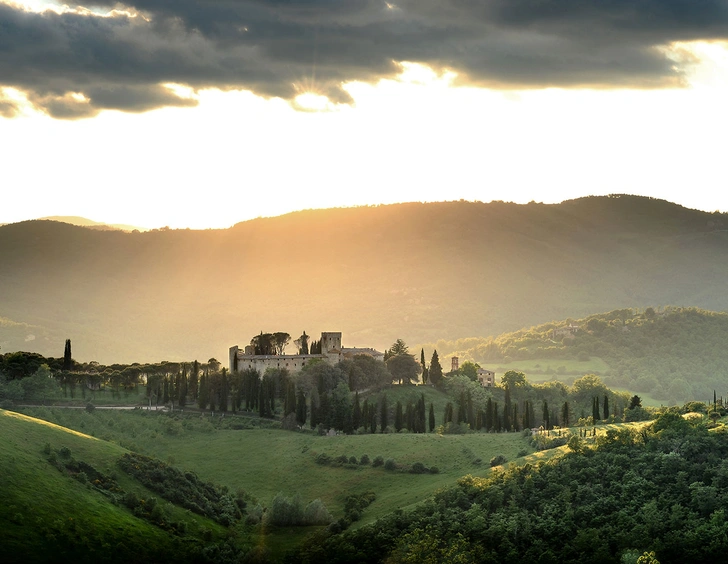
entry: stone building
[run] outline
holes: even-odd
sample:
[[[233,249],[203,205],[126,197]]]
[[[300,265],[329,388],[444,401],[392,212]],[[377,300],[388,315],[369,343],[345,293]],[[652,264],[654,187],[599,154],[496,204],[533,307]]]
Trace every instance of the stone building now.
[[[256,369],[260,374],[264,374],[267,368],[286,368],[291,374],[300,371],[305,365],[313,360],[320,359],[332,365],[337,364],[340,360],[349,359],[358,354],[366,354],[378,360],[384,360],[384,354],[372,348],[342,348],[342,332],[321,332],[321,354],[293,355],[255,355],[252,345],[247,345],[242,351],[237,344],[229,348],[229,369],[231,373],[249,369]]]

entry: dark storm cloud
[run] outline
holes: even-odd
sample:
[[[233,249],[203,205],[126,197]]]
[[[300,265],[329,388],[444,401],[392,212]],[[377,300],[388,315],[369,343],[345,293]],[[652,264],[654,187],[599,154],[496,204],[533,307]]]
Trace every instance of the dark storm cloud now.
[[[138,112],[161,106],[194,104],[193,100],[180,98],[162,84],[179,83],[194,87],[244,88],[264,96],[291,98],[304,89],[314,88],[338,102],[351,101],[341,84],[354,80],[370,81],[397,74],[399,61],[419,62],[459,72],[462,81],[496,87],[591,86],[661,87],[678,84],[682,72],[660,47],[678,40],[713,39],[728,37],[728,0],[404,0],[388,3],[378,0],[131,0],[124,9],[138,17],[117,13],[113,18],[79,13],[33,13],[0,3],[0,86],[11,86],[27,92],[32,102],[52,115],[65,118],[93,115],[105,107]],[[0,114],[12,115],[15,104],[0,97]],[[116,1],[96,0],[91,5],[111,10],[120,6]]]

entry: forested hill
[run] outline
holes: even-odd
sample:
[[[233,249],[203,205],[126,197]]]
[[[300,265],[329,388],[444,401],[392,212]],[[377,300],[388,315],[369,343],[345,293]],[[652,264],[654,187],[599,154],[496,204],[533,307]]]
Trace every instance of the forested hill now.
[[[656,309],[650,307],[639,309],[622,309],[581,318],[548,323],[491,338],[476,338],[447,341],[442,340],[424,347],[440,350],[442,356],[456,355],[485,364],[539,359],[541,368],[558,366],[561,361],[583,361],[586,373],[590,360],[597,356],[608,365],[608,371],[601,375],[607,385],[650,394],[658,400],[682,402],[692,399],[710,402],[714,391],[725,397],[728,393],[728,313],[719,313],[693,308],[668,307]]]
[[[399,336],[411,343],[492,335],[543,322],[622,308],[669,304],[728,310],[724,282],[728,276],[728,216],[686,209],[664,201],[632,196],[583,198],[555,205],[454,202],[303,211],[279,217],[247,221],[225,230],[158,230],[142,233],[94,230],[50,221],[34,221],[0,226],[0,345],[3,351],[26,350],[59,357],[66,338],[72,338],[74,357],[82,361],[135,362],[215,357],[225,359],[229,345],[242,344],[261,331],[309,332],[341,330],[345,346],[372,346],[384,350]]]

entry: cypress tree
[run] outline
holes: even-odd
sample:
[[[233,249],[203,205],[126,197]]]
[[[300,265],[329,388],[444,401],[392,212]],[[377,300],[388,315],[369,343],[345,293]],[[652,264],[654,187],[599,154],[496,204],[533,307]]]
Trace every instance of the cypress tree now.
[[[474,407],[470,390],[467,390],[467,421],[471,429],[475,429],[476,425],[476,420]]]
[[[605,420],[609,418],[610,414],[609,405],[608,395],[606,394],[604,395],[603,406],[603,415]]]
[[[397,401],[395,415],[394,427],[396,432],[398,432],[402,429],[403,425],[403,418],[402,405],[400,401]]]
[[[421,356],[420,361],[422,372],[422,380],[425,386],[428,382],[428,375],[429,377],[427,366],[426,368],[424,350],[425,349],[421,349]]]
[[[561,416],[562,421],[561,422],[563,427],[570,427],[570,410],[568,401],[565,401],[562,407],[562,411]]]
[[[418,433],[426,433],[426,404],[424,394],[421,394],[421,397],[418,403],[417,415],[418,427]]]
[[[189,384],[189,393],[192,400],[196,400],[199,392],[199,363],[196,359],[193,363],[192,370],[190,375]]]
[[[547,402],[548,401],[544,400],[543,405],[542,417],[543,421],[543,425],[546,430],[547,428],[547,430],[551,428],[550,423],[550,416]]]
[[[485,427],[486,431],[490,431],[494,429],[493,414],[493,405],[492,398],[488,397],[486,406],[485,421]]]
[[[286,386],[286,395],[284,403],[284,417],[292,413],[296,412],[297,405],[296,390],[295,382],[289,381]]]
[[[436,349],[433,353],[428,373],[429,380],[433,386],[439,386],[442,381],[443,377],[442,368],[439,362],[439,358]]]
[[[71,339],[66,339],[65,344],[63,365],[62,369],[65,371],[70,371],[72,368]]]
[[[510,386],[506,385],[505,388],[504,411],[503,415],[504,431],[510,431],[511,423],[510,419],[511,413],[511,403]]]
[[[386,394],[383,394],[380,405],[380,429],[382,433],[386,432],[388,425],[388,410]]]
[[[306,401],[304,393],[302,389],[299,389],[297,394],[296,409],[296,421],[300,426],[304,426],[306,421],[307,416]]]
[[[352,423],[354,430],[359,429],[362,423],[362,415],[358,391],[355,394],[355,400],[352,412]]]
[[[598,396],[594,396],[593,399],[592,415],[594,424],[596,424],[600,419],[599,405],[599,401]]]
[[[227,376],[228,372],[227,368],[223,368],[221,373],[220,380],[219,405],[219,410],[222,412],[227,412],[228,408],[229,398],[229,380]]]
[[[518,404],[514,402],[512,409],[513,411],[511,420],[512,422],[512,426],[514,431],[519,431],[518,409]]]
[[[429,428],[430,432],[433,432],[435,428],[436,423],[435,419],[434,406],[432,402],[431,402],[429,410]]]
[[[501,418],[499,417],[498,410],[498,404],[497,402],[493,402],[493,417],[494,429],[496,432],[500,432],[502,428],[501,425]]]
[[[444,417],[444,424],[451,423],[453,420],[453,406],[451,402],[448,402],[446,405]]]
[[[460,398],[458,407],[457,422],[459,424],[465,422],[467,422],[466,403],[465,393],[461,391]]]

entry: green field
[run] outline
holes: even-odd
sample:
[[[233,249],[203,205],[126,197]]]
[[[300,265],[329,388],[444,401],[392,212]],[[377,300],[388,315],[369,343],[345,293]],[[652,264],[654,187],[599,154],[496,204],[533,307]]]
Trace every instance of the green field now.
[[[132,515],[130,511],[111,502],[109,498],[89,486],[66,476],[49,462],[45,450],[49,447],[54,450],[67,447],[75,459],[84,461],[103,473],[113,475],[126,491],[132,491],[147,499],[154,495],[116,469],[116,461],[127,451],[117,445],[17,413],[0,410],[0,521],[2,525],[0,553],[3,562],[64,561],[105,561],[111,546],[118,551],[115,559],[159,558],[166,553],[172,555],[178,552],[171,537],[160,529]],[[187,520],[193,532],[203,525],[220,535],[222,529],[213,523],[167,504],[168,515]],[[125,546],[131,538],[136,545]]]
[[[374,491],[378,498],[364,513],[364,522],[391,511],[417,503],[441,487],[451,484],[463,474],[482,475],[490,470],[489,460],[502,453],[511,462],[521,450],[534,452],[521,433],[447,435],[429,434],[377,434],[322,436],[309,432],[290,432],[277,429],[255,428],[236,429],[224,428],[256,422],[242,417],[215,418],[212,424],[209,416],[139,411],[86,411],[54,408],[26,409],[29,414],[52,420],[71,428],[79,429],[197,473],[202,478],[235,490],[243,488],[266,507],[279,491],[288,496],[299,494],[305,502],[320,498],[336,518],[341,516],[346,495]],[[316,455],[324,453],[334,458],[343,455],[360,460],[365,453],[372,460],[378,456],[395,461],[399,470],[389,471],[369,465],[322,466],[316,463]],[[417,461],[440,470],[437,474],[410,474],[406,470]]]
[[[87,558],[99,555],[88,546],[112,546],[127,538],[163,550],[174,550],[176,540],[90,488],[64,475],[49,463],[44,450],[66,446],[72,451],[74,457],[90,464],[103,473],[115,476],[124,490],[137,492],[141,499],[155,495],[118,469],[117,462],[127,447],[196,474],[202,480],[226,487],[231,491],[244,490],[254,498],[251,503],[268,507],[279,492],[288,497],[299,496],[305,504],[321,498],[335,519],[343,517],[346,496],[372,491],[377,497],[352,527],[359,527],[399,509],[407,509],[431,497],[437,490],[454,485],[464,475],[484,476],[491,472],[490,459],[503,454],[509,464],[545,460],[564,452],[566,447],[537,452],[521,433],[412,434],[406,433],[321,436],[311,432],[293,432],[270,427],[276,424],[228,415],[224,418],[191,413],[177,414],[142,410],[122,411],[83,410],[41,407],[26,409],[26,413],[59,423],[64,427],[16,413],[0,410],[0,522],[7,523],[2,540],[7,552],[19,551],[27,544],[40,553],[58,545],[59,534],[67,545]],[[273,559],[281,558],[315,528],[263,528],[240,525],[234,528],[238,544],[266,547]],[[170,519],[185,520],[193,543],[205,529],[216,540],[229,533],[209,520],[164,502]],[[359,463],[363,455],[395,460],[395,470]],[[355,457],[357,463],[320,465],[315,459],[319,455]],[[408,471],[417,461],[438,473],[413,474]],[[94,533],[76,538],[77,523]]]

